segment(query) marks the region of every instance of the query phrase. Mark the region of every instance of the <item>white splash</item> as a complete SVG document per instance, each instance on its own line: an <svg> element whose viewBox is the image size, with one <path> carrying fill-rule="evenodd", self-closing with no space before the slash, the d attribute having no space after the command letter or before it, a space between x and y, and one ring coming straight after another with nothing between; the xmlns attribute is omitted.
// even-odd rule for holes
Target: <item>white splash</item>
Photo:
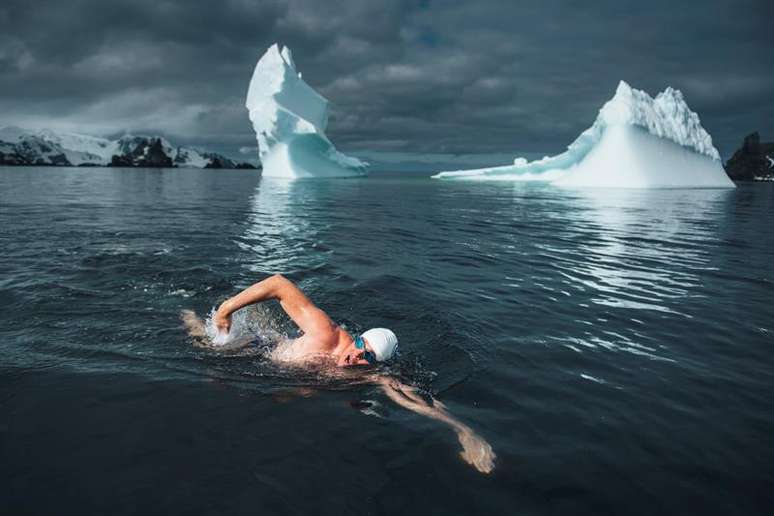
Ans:
<svg viewBox="0 0 774 516"><path fill-rule="evenodd" d="M231 327L228 333L222 331L217 328L214 323L214 319L217 309L213 308L205 321L205 330L207 337L215 347L222 347L242 338L252 335L251 327L247 322L247 310L243 309L236 312L232 315Z"/></svg>

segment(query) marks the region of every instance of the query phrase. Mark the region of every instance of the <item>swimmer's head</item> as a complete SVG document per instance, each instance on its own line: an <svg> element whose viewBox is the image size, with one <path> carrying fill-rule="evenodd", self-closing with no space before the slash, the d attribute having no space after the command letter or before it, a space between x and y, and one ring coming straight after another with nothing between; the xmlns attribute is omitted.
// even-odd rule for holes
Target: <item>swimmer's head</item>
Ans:
<svg viewBox="0 0 774 516"><path fill-rule="evenodd" d="M361 336L375 356L377 361L381 362L391 359L397 349L398 341L396 336L391 330L384 328L374 328L364 332Z"/></svg>
<svg viewBox="0 0 774 516"><path fill-rule="evenodd" d="M367 365L389 360L394 354L398 344L398 340L396 336L391 330L383 328L374 328L365 332L361 335L353 340L352 347L349 353L345 353L339 362L339 365L347 366L352 365Z"/></svg>

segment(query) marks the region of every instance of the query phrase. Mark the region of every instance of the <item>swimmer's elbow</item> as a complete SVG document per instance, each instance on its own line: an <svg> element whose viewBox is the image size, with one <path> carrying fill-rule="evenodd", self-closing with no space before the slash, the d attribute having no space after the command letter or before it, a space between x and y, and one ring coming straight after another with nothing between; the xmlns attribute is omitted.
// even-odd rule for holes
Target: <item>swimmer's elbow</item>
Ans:
<svg viewBox="0 0 774 516"><path fill-rule="evenodd" d="M281 299L292 289L296 288L294 284L284 276L280 274L274 274L270 279L273 293L275 298Z"/></svg>
<svg viewBox="0 0 774 516"><path fill-rule="evenodd" d="M298 286L293 282L280 274L275 274L270 279L271 281L273 297L281 301L290 300L301 306L311 305L311 303L305 296Z"/></svg>
<svg viewBox="0 0 774 516"><path fill-rule="evenodd" d="M294 283L281 274L273 274L270 279L273 284L277 290L287 289L289 287L295 287Z"/></svg>

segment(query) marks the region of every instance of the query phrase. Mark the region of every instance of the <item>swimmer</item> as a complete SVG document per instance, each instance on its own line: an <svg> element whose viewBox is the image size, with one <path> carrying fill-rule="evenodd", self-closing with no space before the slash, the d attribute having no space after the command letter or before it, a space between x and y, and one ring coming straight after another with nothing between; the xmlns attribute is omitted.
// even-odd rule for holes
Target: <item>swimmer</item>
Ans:
<svg viewBox="0 0 774 516"><path fill-rule="evenodd" d="M389 360L397 349L398 339L391 330L383 328L373 328L358 336L354 336L333 322L327 314L319 308L292 282L281 275L274 275L250 287L222 303L213 317L213 323L221 334L228 334L231 328L231 317L234 312L246 306L269 300L278 300L282 308L300 329L303 336L282 344L272 356L274 360L304 364L314 361L324 360L333 361L338 367L350 367L361 366L368 380L380 386L388 397L403 407L446 424L454 430L463 449L459 456L482 473L489 473L493 470L495 455L490 445L469 427L451 415L444 404L432 398L428 401L413 387L405 385L396 379L373 373L365 367ZM185 310L181 315L190 335L200 342L207 338L203 323L193 312ZM229 343L229 348L246 345L247 340L237 343Z"/></svg>

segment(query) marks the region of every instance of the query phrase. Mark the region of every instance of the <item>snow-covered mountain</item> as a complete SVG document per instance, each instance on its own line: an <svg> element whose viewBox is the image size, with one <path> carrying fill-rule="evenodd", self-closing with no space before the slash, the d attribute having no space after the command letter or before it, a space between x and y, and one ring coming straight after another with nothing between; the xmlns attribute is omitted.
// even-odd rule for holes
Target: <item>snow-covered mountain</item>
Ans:
<svg viewBox="0 0 774 516"><path fill-rule="evenodd" d="M669 87L653 98L643 91L632 88L621 80L614 96L601 109L593 125L577 137L563 153L530 162L523 158L515 158L513 165L483 169L442 172L433 177L445 179L479 179L523 181L543 181L565 186L646 188L671 187L734 187L733 183L723 170L719 154L706 130L702 127L698 115L689 108L680 91Z"/></svg>
<svg viewBox="0 0 774 516"><path fill-rule="evenodd" d="M71 165L62 147L34 134L29 134L16 127L7 127L0 130L0 164L13 165L37 164L44 165Z"/></svg>
<svg viewBox="0 0 774 516"><path fill-rule="evenodd" d="M189 147L175 146L164 138L140 135L125 135L116 140L112 140L70 132L58 132L47 129L29 130L11 126L0 129L0 164L11 165L99 166L125 166L199 168L255 168L248 164L236 162L222 155Z"/></svg>

